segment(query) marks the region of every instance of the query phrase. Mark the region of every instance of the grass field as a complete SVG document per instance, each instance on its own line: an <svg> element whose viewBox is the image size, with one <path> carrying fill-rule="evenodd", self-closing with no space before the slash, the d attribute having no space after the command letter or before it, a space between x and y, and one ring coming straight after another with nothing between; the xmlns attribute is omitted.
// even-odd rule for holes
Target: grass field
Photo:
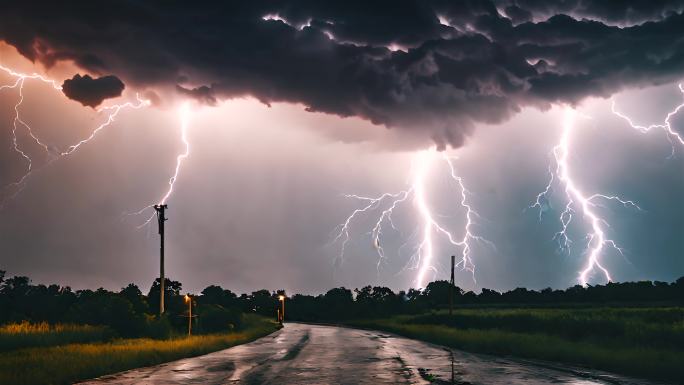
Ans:
<svg viewBox="0 0 684 385"><path fill-rule="evenodd" d="M271 333L279 328L275 322L256 316L247 316L246 327L240 332L174 338L167 340L156 340L144 338L134 339L120 339L107 342L81 343L68 343L56 346L24 348L10 351L0 352L0 384L64 384L139 367L148 366L187 357L200 355L248 342Z"/></svg>
<svg viewBox="0 0 684 385"><path fill-rule="evenodd" d="M26 322L0 326L0 352L22 348L55 346L73 343L83 343L108 341L113 337L113 333L108 327L99 326L63 324L59 325L50 325L47 323L41 323L33 324Z"/></svg>
<svg viewBox="0 0 684 385"><path fill-rule="evenodd" d="M357 321L350 323L355 326L384 330L408 337L469 351L561 362L652 379L679 381L684 377L684 308L633 308L547 309L459 309L451 316L444 312L412 316L398 316L386 319Z"/></svg>

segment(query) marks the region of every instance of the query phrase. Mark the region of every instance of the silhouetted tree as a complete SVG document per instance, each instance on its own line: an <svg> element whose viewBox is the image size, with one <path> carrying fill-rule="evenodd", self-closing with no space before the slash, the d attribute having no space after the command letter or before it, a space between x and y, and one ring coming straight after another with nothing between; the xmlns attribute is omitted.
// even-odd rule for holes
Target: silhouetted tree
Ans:
<svg viewBox="0 0 684 385"><path fill-rule="evenodd" d="M225 290L219 286L212 285L205 288L201 293L201 295L198 300L198 304L209 304L220 305L225 308L239 307L238 296L229 290Z"/></svg>
<svg viewBox="0 0 684 385"><path fill-rule="evenodd" d="M181 296L182 285L180 282L165 278L165 311L173 316L182 313L183 309L183 299ZM158 278L154 280L148 293L147 300L150 310L154 313L158 311L159 305L160 279ZM174 318L170 318L171 324L175 323Z"/></svg>
<svg viewBox="0 0 684 385"><path fill-rule="evenodd" d="M247 304L246 308L253 312L269 317L275 317L277 306L277 300L274 292L273 294L267 290L260 290L252 292L250 296L246 297L245 300Z"/></svg>
<svg viewBox="0 0 684 385"><path fill-rule="evenodd" d="M138 286L132 283L131 283L120 291L119 294L124 298L128 300L132 305L135 312L142 314L149 312L149 308L146 300Z"/></svg>

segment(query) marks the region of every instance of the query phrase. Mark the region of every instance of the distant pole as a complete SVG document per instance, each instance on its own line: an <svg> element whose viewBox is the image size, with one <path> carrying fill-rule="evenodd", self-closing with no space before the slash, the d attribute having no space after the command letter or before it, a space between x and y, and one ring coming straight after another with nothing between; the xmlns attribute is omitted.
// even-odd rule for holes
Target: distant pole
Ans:
<svg viewBox="0 0 684 385"><path fill-rule="evenodd" d="M283 324L284 320L285 310L285 296L280 294L279 299L281 303L280 317L281 321L280 323Z"/></svg>
<svg viewBox="0 0 684 385"><path fill-rule="evenodd" d="M169 207L165 204L161 204L159 205L155 205L154 208L156 210L160 237L160 300L159 315L162 316L164 312L165 308L164 302L165 292L165 285L164 262L164 223L167 219L165 216L165 210Z"/></svg>
<svg viewBox="0 0 684 385"><path fill-rule="evenodd" d="M451 316L453 312L453 302L455 281L454 278L455 261L455 257L453 254L451 257L451 276L450 280L449 299L449 315Z"/></svg>

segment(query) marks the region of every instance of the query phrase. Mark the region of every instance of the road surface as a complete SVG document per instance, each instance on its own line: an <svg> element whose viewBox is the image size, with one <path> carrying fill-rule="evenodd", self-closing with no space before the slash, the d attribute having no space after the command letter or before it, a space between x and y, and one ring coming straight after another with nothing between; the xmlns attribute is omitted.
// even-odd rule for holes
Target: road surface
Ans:
<svg viewBox="0 0 684 385"><path fill-rule="evenodd" d="M588 371L448 350L442 347L378 332L336 327L289 323L277 332L254 342L198 357L184 359L151 367L137 369L99 378L85 383L94 384L270 384L278 385L297 384L470 384L494 385L505 384L564 384L581 385L604 384L645 385L646 381L628 379L605 373Z"/></svg>

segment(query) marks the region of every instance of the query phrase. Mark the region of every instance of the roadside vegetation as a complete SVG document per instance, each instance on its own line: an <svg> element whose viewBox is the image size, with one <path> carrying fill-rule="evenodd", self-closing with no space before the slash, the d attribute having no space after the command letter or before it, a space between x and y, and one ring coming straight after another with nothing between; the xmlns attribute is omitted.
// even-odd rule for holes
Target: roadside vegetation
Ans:
<svg viewBox="0 0 684 385"><path fill-rule="evenodd" d="M484 288L480 293L466 292L455 286L453 292L454 314L449 317L448 310L451 286L445 281L430 282L425 289L396 293L385 287L366 287L352 291L344 288L335 288L320 296L295 295L289 302L289 318L305 321L334 323L381 330L467 351L563 363L651 379L662 379L680 383L684 375L684 277L672 283L650 281L614 283L586 287L576 286L563 290L546 289L538 291L519 288L502 293Z"/></svg>
<svg viewBox="0 0 684 385"><path fill-rule="evenodd" d="M349 321L348 325L386 331L407 337L473 352L557 362L657 380L680 381L684 376L684 308L625 308L593 307L595 308L555 309L521 308L507 309L457 309L451 316L445 311L428 314L396 316L380 319Z"/></svg>
<svg viewBox="0 0 684 385"><path fill-rule="evenodd" d="M4 271L0 271L0 384L64 384L143 366L153 365L186 357L204 354L254 340L278 329L279 325L274 322L279 293L262 290L238 297L230 291L217 286L209 286L200 293L186 298L180 282L165 279L165 314L159 317L160 280L155 280L146 295L133 283L116 292L103 289L74 291L66 286L32 284L28 277L16 276L5 279ZM192 337L187 336L189 306L192 306Z"/></svg>
<svg viewBox="0 0 684 385"><path fill-rule="evenodd" d="M453 287L446 281L431 282L424 289L395 292L386 287L368 286L358 289L334 288L321 295L287 295L286 321L335 323L377 329L469 351L565 363L641 377L679 382L684 376L684 281L683 277L673 282L626 282L592 286L536 290L518 288L502 293L484 288L478 293ZM155 280L145 294L133 283L116 292L103 289L74 291L66 286L32 284L28 277L8 277L0 270L0 383L62 383L210 352L252 340L276 330L278 326L273 322L284 291L259 290L239 295L215 285L208 286L198 294L191 294L193 338L186 337L190 304L183 293L181 282L165 280L165 315L159 318L160 280ZM447 311L452 290L455 313L450 316Z"/></svg>
<svg viewBox="0 0 684 385"><path fill-rule="evenodd" d="M168 339L158 340L147 338L116 339L108 342L72 343L47 347L29 348L0 352L0 384L65 384L140 367L149 366L178 359L205 354L248 342L269 334L277 329L278 325L273 321L257 315L246 315L243 328L228 333L197 335L190 337L178 335Z"/></svg>
<svg viewBox="0 0 684 385"><path fill-rule="evenodd" d="M106 341L112 339L114 333L111 329L105 326L100 326L65 324L51 325L46 322L32 324L26 321L19 323L0 326L0 352L32 347L44 347L61 345L75 343L82 343Z"/></svg>

